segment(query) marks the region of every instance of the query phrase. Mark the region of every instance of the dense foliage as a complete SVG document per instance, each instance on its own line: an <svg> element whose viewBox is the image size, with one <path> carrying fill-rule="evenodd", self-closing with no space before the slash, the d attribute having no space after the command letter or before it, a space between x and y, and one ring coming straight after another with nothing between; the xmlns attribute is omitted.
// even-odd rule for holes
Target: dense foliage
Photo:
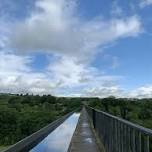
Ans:
<svg viewBox="0 0 152 152"><path fill-rule="evenodd" d="M105 111L112 114L123 118L148 128L152 128L152 99L127 99L121 98L117 99L113 97L106 98L102 99L96 98L72 98L56 97L49 95L40 96L26 95L18 95L4 94L0 94L0 147L9 145L13 144L27 136L38 130L55 120L69 112L81 107L82 100L84 104L88 104L92 107Z"/></svg>
<svg viewBox="0 0 152 152"><path fill-rule="evenodd" d="M111 114L122 118L132 122L148 128L152 129L152 99L130 99L120 98L111 97L102 99L97 98L92 101L88 102L89 105L94 108L97 109L107 112ZM152 151L152 139L150 136L150 151ZM142 138L142 144L144 145L143 139L143 135Z"/></svg>
<svg viewBox="0 0 152 152"><path fill-rule="evenodd" d="M94 101L89 102L89 104L90 106L103 111L110 113L114 115L122 118L127 120L138 124L148 128L152 129L152 99L132 99L118 98L118 99L113 97L109 97L109 98L100 99L98 98L94 99Z"/></svg>
<svg viewBox="0 0 152 152"><path fill-rule="evenodd" d="M69 112L74 110L79 107L80 107L80 102L78 99L62 98L57 98L53 96L49 95L47 96L43 96L21 95L13 95L4 94L0 95L0 145L10 145L15 143L25 137L40 129L55 120Z"/></svg>

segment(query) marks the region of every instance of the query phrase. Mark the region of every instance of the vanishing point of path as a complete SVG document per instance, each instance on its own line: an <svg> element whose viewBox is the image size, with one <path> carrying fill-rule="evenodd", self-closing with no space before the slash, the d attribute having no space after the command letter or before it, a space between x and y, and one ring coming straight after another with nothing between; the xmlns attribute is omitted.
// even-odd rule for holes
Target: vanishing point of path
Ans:
<svg viewBox="0 0 152 152"><path fill-rule="evenodd" d="M99 148L96 142L95 137L90 124L87 112L86 112L85 108L83 108L77 127L74 134L72 138L71 144L69 150L69 152L100 152L99 149Z"/></svg>

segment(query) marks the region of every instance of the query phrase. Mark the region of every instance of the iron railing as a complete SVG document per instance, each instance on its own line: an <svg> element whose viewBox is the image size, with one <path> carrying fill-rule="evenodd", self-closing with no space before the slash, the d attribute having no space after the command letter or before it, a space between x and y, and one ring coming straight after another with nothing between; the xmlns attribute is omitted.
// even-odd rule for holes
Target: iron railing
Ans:
<svg viewBox="0 0 152 152"><path fill-rule="evenodd" d="M120 118L112 115L105 112L94 109L90 107L86 106L87 111L91 119L95 130L100 140L104 146L105 151L108 152L152 152L152 130L143 127L130 122Z"/></svg>
<svg viewBox="0 0 152 152"><path fill-rule="evenodd" d="M37 145L40 142L49 134L54 130L61 124L70 116L76 111L76 110L72 112L71 112L66 115L55 121L43 128L29 136L20 141L14 145L11 146L6 150L2 152L27 152Z"/></svg>

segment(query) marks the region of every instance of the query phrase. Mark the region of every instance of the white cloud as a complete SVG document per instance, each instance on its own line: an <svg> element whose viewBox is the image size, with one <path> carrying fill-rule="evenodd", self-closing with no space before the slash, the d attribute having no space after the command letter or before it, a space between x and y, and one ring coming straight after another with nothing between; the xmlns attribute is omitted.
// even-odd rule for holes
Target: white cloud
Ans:
<svg viewBox="0 0 152 152"><path fill-rule="evenodd" d="M89 21L85 21L80 18L77 9L77 5L76 1L68 0L40 0L36 2L36 7L38 10L33 12L30 17L25 20L16 24L13 30L12 36L10 40L11 46L21 52L40 51L47 51L59 56L54 63L51 62L48 68L48 72L52 82L56 83L59 90L62 87L69 87L70 89L73 87L86 87L96 85L102 85L104 80L109 82L109 78L111 82L116 81L114 80L120 76L108 76L104 74L96 68L91 65L91 61L94 56L97 52L100 47L110 43L120 38L131 36L137 36L141 31L141 25L140 20L137 16L133 16L119 19L115 18L108 20L98 19L94 19ZM116 67L118 64L117 59L113 59L113 67Z"/></svg>
<svg viewBox="0 0 152 152"><path fill-rule="evenodd" d="M75 18L73 18L73 12L71 11L74 4L72 1L56 0L41 0L36 2L36 7L40 9L40 11L33 12L30 17L31 18L27 18L24 22L19 23L16 25L16 29L13 34L12 43L13 46L20 50L37 50L47 50L63 52L64 53L70 50L72 52L79 49L77 48L80 46L81 40L81 36L79 41L78 37L82 33L78 33L76 28L74 24L78 24L75 22L77 22Z"/></svg>
<svg viewBox="0 0 152 152"><path fill-rule="evenodd" d="M0 52L0 92L11 93L23 93L38 94L42 95L43 94L50 94L64 96L85 96L104 97L111 96L121 97L144 98L148 97L152 99L152 86L150 85L140 87L133 90L127 91L123 88L117 85L117 81L124 77L118 76L110 76L106 75L95 68L86 66L86 67L82 64L76 61L69 58L60 58L53 63L52 66L50 65L45 73L37 73L32 71L30 64L32 61L31 57L27 56L21 56L8 53Z"/></svg>
<svg viewBox="0 0 152 152"><path fill-rule="evenodd" d="M102 98L112 96L118 97L135 98L152 98L152 85L143 86L127 91L129 90L125 90L125 88L121 88L121 87L115 84L112 84L108 86L103 84L102 86L95 87L91 87L87 89L84 89L83 94L80 94L83 96L98 97Z"/></svg>
<svg viewBox="0 0 152 152"><path fill-rule="evenodd" d="M133 90L128 93L129 98L130 97L145 98L152 98L152 85L146 85L141 87L140 87Z"/></svg>
<svg viewBox="0 0 152 152"><path fill-rule="evenodd" d="M97 69L93 67L90 67L86 64L80 62L79 63L77 59L68 57L62 57L58 59L53 63L52 63L48 66L48 70L54 78L55 80L53 81L57 81L56 80L61 83L59 84L63 86L73 87L71 86L84 85L82 84L87 83L92 79L92 75L94 77L96 75L97 71Z"/></svg>
<svg viewBox="0 0 152 152"><path fill-rule="evenodd" d="M110 96L121 97L123 96L123 91L124 90L120 89L120 87L116 85L110 86L104 86L103 84L103 86L91 88L84 90L84 95L92 97L98 97L102 98Z"/></svg>
<svg viewBox="0 0 152 152"><path fill-rule="evenodd" d="M24 71L25 72L30 72L31 68L30 70L29 67L27 65L31 62L31 58L29 57L19 56L9 53L0 52L0 73L2 74L6 72L12 73L12 72L16 71L16 74L20 74L19 73Z"/></svg>
<svg viewBox="0 0 152 152"><path fill-rule="evenodd" d="M118 5L118 1L117 0L112 2L112 7L111 12L112 16L122 16L123 15L123 11L121 7Z"/></svg>
<svg viewBox="0 0 152 152"><path fill-rule="evenodd" d="M87 87L90 87L102 85L106 83L110 85L113 81L115 81L120 78L117 76L109 76L99 71L95 68L81 63L76 60L71 58L63 57L56 59L53 63L49 65L45 72L42 73L33 71L30 65L32 61L32 57L28 56L23 56L15 55L11 53L7 53L1 52L0 55L0 92L21 93L40 94L66 95L69 93L71 93L70 90L73 90L73 96L75 93L74 88L78 88L82 87L83 88L78 91L78 94L82 94L81 90ZM65 88L67 88L65 93L64 90Z"/></svg>
<svg viewBox="0 0 152 152"><path fill-rule="evenodd" d="M103 83L108 83L110 84L122 78L122 76L116 76L106 75L106 74L95 67L92 66L84 63L79 62L76 58L64 57L60 57L62 58L58 58L54 63L52 63L48 66L48 70L50 74L50 77L52 77L54 82L58 83L60 87L68 87L71 89L73 86L74 88L79 87L77 88L83 87L102 86Z"/></svg>
<svg viewBox="0 0 152 152"><path fill-rule="evenodd" d="M143 8L147 6L152 5L152 0L141 0L140 5L141 8Z"/></svg>
<svg viewBox="0 0 152 152"><path fill-rule="evenodd" d="M77 11L77 5L76 1L68 0L40 0L36 2L36 8L40 10L38 10L33 12L30 17L25 19L25 21L20 22L16 24L13 30L12 35L10 39L10 43L12 47L20 51L50 51L54 53L58 53L66 55L76 55L85 57L91 55L89 54L95 53L98 48L103 45L121 38L130 36L134 36L138 35L141 31L141 24L140 20L137 16L133 16L124 18L118 18L120 19L114 18L109 20L95 19L89 21L85 21L80 18Z"/></svg>
<svg viewBox="0 0 152 152"><path fill-rule="evenodd" d="M13 93L24 93L43 94L49 94L54 92L52 91L56 88L56 84L55 83L51 83L51 79L49 79L45 73L37 73L33 72L30 66L31 61L32 63L32 58L28 56L22 56L16 55L9 53L0 52L0 92L3 92L8 93L6 92Z"/></svg>
<svg viewBox="0 0 152 152"><path fill-rule="evenodd" d="M16 93L27 92L37 94L61 94L60 90L63 90L66 86L70 90L81 87L84 92L76 92L80 95L92 95L103 97L101 96L117 95L122 90L114 83L122 76L115 76L107 75L102 71L91 65L92 59L100 48L108 44L121 38L138 36L142 31L142 27L139 16L113 18L106 20L99 18L95 18L91 20L87 21L80 18L77 8L77 1L69 0L38 0L35 4L35 9L27 19L19 21L12 26L11 36L9 38L9 46L17 50L23 56L14 54L2 53L0 55L0 84L1 82L0 91L3 92L11 92ZM28 56L24 57L23 52L33 52L36 51L47 51L58 57L53 62L51 61L44 73L37 73L29 66L33 59ZM115 68L118 66L118 58L114 56L112 67ZM122 10L116 10L119 12Z"/></svg>
<svg viewBox="0 0 152 152"><path fill-rule="evenodd" d="M75 60L71 58L63 57L64 58L60 58L53 63L50 64L48 68L48 69L53 76L57 80L62 84L66 86L73 86L71 85L76 84L80 81L82 73L85 73L85 69L83 64L80 63L80 64L75 61Z"/></svg>

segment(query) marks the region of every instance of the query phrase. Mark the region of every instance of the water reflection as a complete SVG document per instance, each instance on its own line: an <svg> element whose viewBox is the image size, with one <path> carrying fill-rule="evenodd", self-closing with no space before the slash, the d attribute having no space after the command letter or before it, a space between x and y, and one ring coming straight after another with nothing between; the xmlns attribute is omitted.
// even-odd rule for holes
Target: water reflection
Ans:
<svg viewBox="0 0 152 152"><path fill-rule="evenodd" d="M29 151L32 152L67 152L71 139L77 124L78 120L78 119L80 115L79 113L74 113L73 115L69 117L66 121L57 128L50 134L40 143L35 147L31 150Z"/></svg>

